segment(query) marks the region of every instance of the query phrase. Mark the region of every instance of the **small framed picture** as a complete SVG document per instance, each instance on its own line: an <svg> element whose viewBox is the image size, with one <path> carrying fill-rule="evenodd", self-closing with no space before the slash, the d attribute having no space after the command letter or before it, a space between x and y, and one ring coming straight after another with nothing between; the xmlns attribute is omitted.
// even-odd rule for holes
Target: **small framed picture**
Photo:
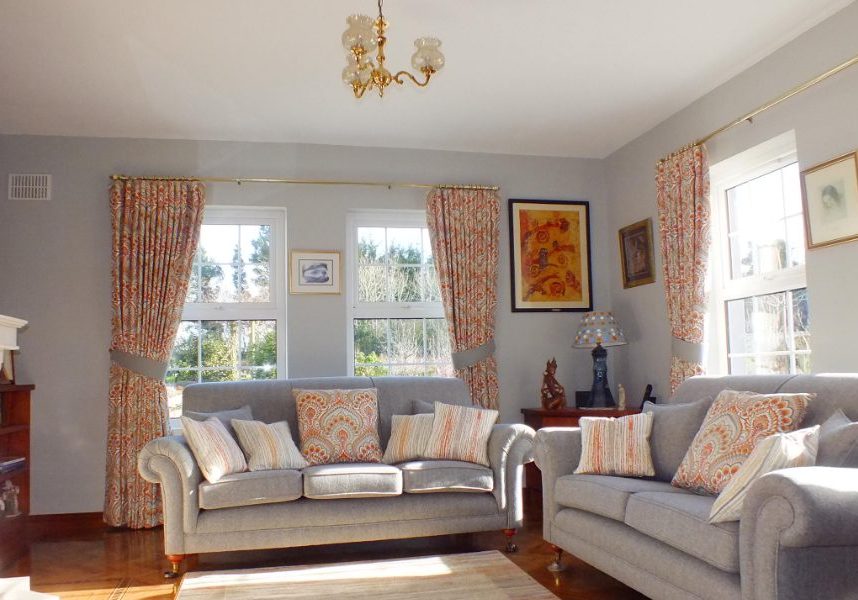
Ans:
<svg viewBox="0 0 858 600"><path fill-rule="evenodd" d="M655 273L652 234L652 220L648 218L619 229L619 242L623 281L624 288L630 288L655 282Z"/></svg>
<svg viewBox="0 0 858 600"><path fill-rule="evenodd" d="M858 239L858 153L854 152L826 162L803 171L801 176L807 247L811 249Z"/></svg>
<svg viewBox="0 0 858 600"><path fill-rule="evenodd" d="M584 201L539 200L509 199L509 219L511 252L512 312L584 312L592 309L589 227L589 203Z"/></svg>
<svg viewBox="0 0 858 600"><path fill-rule="evenodd" d="M290 294L341 294L341 256L339 251L320 251L294 250L290 253Z"/></svg>

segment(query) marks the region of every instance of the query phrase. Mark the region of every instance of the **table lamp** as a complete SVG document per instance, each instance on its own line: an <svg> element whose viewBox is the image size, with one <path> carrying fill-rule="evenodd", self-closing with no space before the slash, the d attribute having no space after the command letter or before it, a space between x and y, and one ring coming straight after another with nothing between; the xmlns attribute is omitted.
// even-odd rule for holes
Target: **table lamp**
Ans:
<svg viewBox="0 0 858 600"><path fill-rule="evenodd" d="M585 407L604 408L616 406L608 385L606 357L607 353L604 347L623 345L627 343L623 332L613 315L610 311L592 311L584 314L578 327L573 345L576 348L592 348L594 378L589 399Z"/></svg>

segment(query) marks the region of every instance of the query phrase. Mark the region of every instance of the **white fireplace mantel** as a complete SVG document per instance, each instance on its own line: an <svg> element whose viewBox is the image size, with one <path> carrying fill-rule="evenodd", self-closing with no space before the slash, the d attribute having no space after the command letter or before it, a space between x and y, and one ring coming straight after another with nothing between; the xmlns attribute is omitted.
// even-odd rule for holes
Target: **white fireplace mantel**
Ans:
<svg viewBox="0 0 858 600"><path fill-rule="evenodd" d="M27 321L8 316L0 315L0 349L15 350L19 348L17 344L17 330L27 325Z"/></svg>

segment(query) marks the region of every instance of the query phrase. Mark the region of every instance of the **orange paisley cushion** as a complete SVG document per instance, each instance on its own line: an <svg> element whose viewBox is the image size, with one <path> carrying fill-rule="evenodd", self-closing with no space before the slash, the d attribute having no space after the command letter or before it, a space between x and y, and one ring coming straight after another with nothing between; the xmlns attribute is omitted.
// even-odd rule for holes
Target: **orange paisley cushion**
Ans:
<svg viewBox="0 0 858 600"><path fill-rule="evenodd" d="M773 394L767 395L729 390L723 390L709 409L703 422L672 481L672 485L701 494L718 495L730 481L756 446L757 442L770 435L795 431L801 424L806 414L808 403L814 398L815 394Z"/></svg>
<svg viewBox="0 0 858 600"><path fill-rule="evenodd" d="M377 389L327 390L307 390L297 389L292 391L295 398L299 433L302 454L310 465L355 462L381 462L382 456L378 427Z"/></svg>

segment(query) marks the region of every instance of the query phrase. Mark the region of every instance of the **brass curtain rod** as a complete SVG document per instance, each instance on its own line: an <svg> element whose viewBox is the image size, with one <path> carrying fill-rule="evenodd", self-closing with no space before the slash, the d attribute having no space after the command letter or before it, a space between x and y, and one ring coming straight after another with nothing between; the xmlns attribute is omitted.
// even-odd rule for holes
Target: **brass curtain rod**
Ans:
<svg viewBox="0 0 858 600"><path fill-rule="evenodd" d="M776 98L771 100L742 116L670 154L658 162L661 162L692 147L701 145L718 135L732 128L745 122L752 122L753 118L792 97L851 67L858 64L858 54L823 73L795 87Z"/></svg>
<svg viewBox="0 0 858 600"><path fill-rule="evenodd" d="M413 183L405 182L381 182L338 180L322 180L279 178L238 178L216 177L182 177L160 176L131 176L119 174L113 174L109 178L114 181L144 180L163 181L192 181L212 183L234 183L240 185L244 183L271 183L305 185L363 186L382 187L418 188L429 189L435 188L448 189L452 188L474 190L484 190L499 191L499 186L473 185L441 184Z"/></svg>

